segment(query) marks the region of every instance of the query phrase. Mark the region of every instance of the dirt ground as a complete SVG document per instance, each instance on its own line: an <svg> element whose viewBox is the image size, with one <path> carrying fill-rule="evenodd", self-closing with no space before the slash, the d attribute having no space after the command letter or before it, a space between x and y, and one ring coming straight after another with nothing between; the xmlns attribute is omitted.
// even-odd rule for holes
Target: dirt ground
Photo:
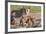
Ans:
<svg viewBox="0 0 46 34"><path fill-rule="evenodd" d="M25 21L25 22L22 23L22 22L20 23L20 21L22 19L22 17L19 18L15 18L17 20L14 22L14 25L11 25L11 28L14 28L15 29L15 28L36 28L36 27L41 27L41 13L31 13L31 14L27 15L31 17L28 17L27 16L26 17L24 16L24 20L23 21ZM26 20L29 19L29 22L28 23L26 23ZM30 19L32 19L32 21ZM16 22L17 21L17 23ZM33 22L32 22L33 21Z"/></svg>

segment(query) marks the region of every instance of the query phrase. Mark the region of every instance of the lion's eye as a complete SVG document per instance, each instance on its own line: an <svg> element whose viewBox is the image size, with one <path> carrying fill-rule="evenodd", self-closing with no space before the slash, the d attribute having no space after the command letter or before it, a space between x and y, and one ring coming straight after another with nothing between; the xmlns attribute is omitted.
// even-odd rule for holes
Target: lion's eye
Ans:
<svg viewBox="0 0 46 34"><path fill-rule="evenodd" d="M27 9L27 11L28 11L28 10Z"/></svg>

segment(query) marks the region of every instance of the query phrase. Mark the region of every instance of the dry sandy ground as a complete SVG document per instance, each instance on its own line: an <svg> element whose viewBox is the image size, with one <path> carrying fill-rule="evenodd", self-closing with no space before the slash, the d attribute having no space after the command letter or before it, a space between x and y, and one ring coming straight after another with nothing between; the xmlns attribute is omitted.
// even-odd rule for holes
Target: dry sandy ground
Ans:
<svg viewBox="0 0 46 34"><path fill-rule="evenodd" d="M41 23L40 25L41 21L41 13L32 13L27 16L31 16L33 18L34 24L31 26L29 27L28 25L29 28L33 27L31 28L40 27L41 27ZM25 27L22 27L17 24L13 25L11 25L11 28L23 28ZM15 21L19 22L20 20L19 19L21 18L17 18L17 20ZM28 27L25 26L26 29ZM17 25L17 26L16 27L16 25Z"/></svg>

